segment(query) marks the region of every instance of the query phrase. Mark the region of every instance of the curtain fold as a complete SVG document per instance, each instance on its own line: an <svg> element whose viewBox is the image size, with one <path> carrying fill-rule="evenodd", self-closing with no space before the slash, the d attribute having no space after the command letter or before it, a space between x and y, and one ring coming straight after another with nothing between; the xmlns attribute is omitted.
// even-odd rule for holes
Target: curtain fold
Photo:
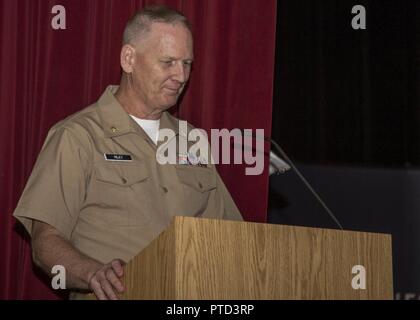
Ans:
<svg viewBox="0 0 420 320"><path fill-rule="evenodd" d="M0 255L0 299L57 299L66 296L61 292L51 291L48 278L32 265L29 238L11 215L28 178L49 128L58 121L97 100L107 84L118 84L120 75L119 57L122 33L126 22L136 9L152 3L166 4L183 12L192 22L195 41L195 64L188 89L179 106L174 110L177 115L206 130L213 128L262 128L270 136L274 63L276 4L274 0L261 2L256 1L224 0L199 1L189 0L156 1L112 0L47 0L0 0L0 130L1 136L0 153ZM266 170L259 176L244 176L244 166L223 165L218 168L246 220L255 221L266 221L268 183ZM52 7L59 4L66 8L66 30L53 30L51 26Z"/></svg>

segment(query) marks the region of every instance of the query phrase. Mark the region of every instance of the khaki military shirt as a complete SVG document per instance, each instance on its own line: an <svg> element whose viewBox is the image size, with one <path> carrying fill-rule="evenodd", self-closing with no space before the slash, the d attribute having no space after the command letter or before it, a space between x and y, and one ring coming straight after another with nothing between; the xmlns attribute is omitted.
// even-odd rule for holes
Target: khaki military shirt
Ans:
<svg viewBox="0 0 420 320"><path fill-rule="evenodd" d="M157 147L142 129L125 111L113 95L118 88L110 85L100 98L98 102L56 124L49 132L40 154L13 216L23 223L30 234L33 219L47 223L55 228L81 252L103 263L107 263L117 257L127 262L144 248L168 226L173 216L179 215L238 220L243 220L228 191L217 173L214 165L201 166L188 164L171 164L161 165L156 160ZM160 127L174 130L177 138L186 138L185 133L178 130L178 120L165 111L161 116Z"/></svg>

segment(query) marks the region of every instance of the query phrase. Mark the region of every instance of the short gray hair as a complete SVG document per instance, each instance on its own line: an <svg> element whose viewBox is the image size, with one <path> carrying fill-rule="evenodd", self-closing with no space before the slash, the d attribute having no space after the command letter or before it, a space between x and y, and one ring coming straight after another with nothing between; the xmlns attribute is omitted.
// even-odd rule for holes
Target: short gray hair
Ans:
<svg viewBox="0 0 420 320"><path fill-rule="evenodd" d="M182 14L176 10L162 5L154 5L152 6L148 6L143 9L136 12L130 19L127 23L123 35L123 44L133 44L133 41L146 35L150 31L150 27L153 22L158 22L174 24L179 23L183 24L187 29L191 31L191 25L187 18Z"/></svg>

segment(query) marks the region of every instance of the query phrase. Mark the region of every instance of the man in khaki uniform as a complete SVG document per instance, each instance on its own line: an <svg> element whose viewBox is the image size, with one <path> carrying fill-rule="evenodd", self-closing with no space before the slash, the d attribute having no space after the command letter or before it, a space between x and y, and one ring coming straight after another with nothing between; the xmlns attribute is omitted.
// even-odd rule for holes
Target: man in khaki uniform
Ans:
<svg viewBox="0 0 420 320"><path fill-rule="evenodd" d="M98 102L58 123L50 130L32 173L14 214L24 225L32 237L33 256L36 264L49 274L54 265L63 265L66 269L67 287L76 290L93 291L99 299L117 299L116 293L124 290L120 280L123 273L122 265L127 262L145 247L167 227L174 215L183 215L242 220L240 213L212 164L197 165L186 162L175 164L159 164L156 159L159 146L170 141L158 142L158 129L172 129L177 140L187 139L187 133L179 130L178 120L165 111L176 103L188 80L193 59L193 40L186 18L176 11L163 7L149 7L135 15L127 24L121 55L122 76L120 86L108 86Z"/></svg>

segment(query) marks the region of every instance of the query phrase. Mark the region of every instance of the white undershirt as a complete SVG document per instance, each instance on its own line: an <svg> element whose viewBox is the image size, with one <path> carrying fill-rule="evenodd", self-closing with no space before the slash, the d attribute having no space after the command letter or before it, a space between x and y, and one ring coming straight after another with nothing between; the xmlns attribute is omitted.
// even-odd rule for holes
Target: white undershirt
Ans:
<svg viewBox="0 0 420 320"><path fill-rule="evenodd" d="M160 119L156 120L141 119L136 117L132 115L130 115L136 122L145 132L155 144L157 144L158 136L159 133Z"/></svg>

